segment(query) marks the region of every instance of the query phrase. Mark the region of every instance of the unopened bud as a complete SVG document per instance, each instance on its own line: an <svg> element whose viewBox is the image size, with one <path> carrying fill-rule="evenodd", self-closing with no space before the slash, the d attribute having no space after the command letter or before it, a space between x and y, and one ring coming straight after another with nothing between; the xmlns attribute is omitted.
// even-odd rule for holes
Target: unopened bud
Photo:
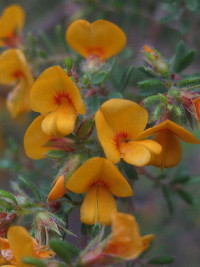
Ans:
<svg viewBox="0 0 200 267"><path fill-rule="evenodd" d="M91 116L87 118L81 122L75 131L76 136L81 139L83 140L88 138L92 132L94 128L94 116Z"/></svg>

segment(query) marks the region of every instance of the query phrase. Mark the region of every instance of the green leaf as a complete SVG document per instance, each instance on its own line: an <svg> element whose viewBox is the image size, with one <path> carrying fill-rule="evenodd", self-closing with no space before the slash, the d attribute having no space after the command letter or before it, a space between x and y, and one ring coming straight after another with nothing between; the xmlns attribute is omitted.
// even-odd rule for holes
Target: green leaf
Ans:
<svg viewBox="0 0 200 267"><path fill-rule="evenodd" d="M131 78L132 72L133 74L134 66L129 66L126 71L124 75L122 76L121 85L120 91L123 92L126 88Z"/></svg>
<svg viewBox="0 0 200 267"><path fill-rule="evenodd" d="M195 56L195 51L193 50L187 51L187 49L184 42L182 40L178 45L176 51L176 55L174 59L173 66L173 71L177 73L181 72L182 71L188 67L194 60Z"/></svg>
<svg viewBox="0 0 200 267"><path fill-rule="evenodd" d="M91 114L93 114L99 109L100 105L100 100L98 95L96 94L91 96L86 100L86 101L88 108Z"/></svg>
<svg viewBox="0 0 200 267"><path fill-rule="evenodd" d="M117 165L119 165L119 169L123 172L126 177L131 180L138 180L138 175L136 170L134 166L129 164L124 161L122 161Z"/></svg>
<svg viewBox="0 0 200 267"><path fill-rule="evenodd" d="M190 180L190 176L188 175L183 175L178 177L177 177L174 179L173 179L171 183L174 184L182 184L186 183Z"/></svg>
<svg viewBox="0 0 200 267"><path fill-rule="evenodd" d="M174 262L175 261L174 257L173 257L169 255L164 255L162 256L156 257L149 260L148 263L153 264L169 264Z"/></svg>
<svg viewBox="0 0 200 267"><path fill-rule="evenodd" d="M18 203L16 199L13 194L4 190L0 190L0 197L11 199L17 206L18 204Z"/></svg>
<svg viewBox="0 0 200 267"><path fill-rule="evenodd" d="M192 195L188 192L182 189L178 189L180 190L177 190L177 192L182 199L183 200L187 203L191 205L194 203L194 200Z"/></svg>
<svg viewBox="0 0 200 267"><path fill-rule="evenodd" d="M24 263L35 266L40 267L46 267L46 264L42 261L38 259L30 257L24 257L23 260Z"/></svg>
<svg viewBox="0 0 200 267"><path fill-rule="evenodd" d="M45 153L45 154L48 158L55 159L60 159L64 158L68 156L68 153L66 151L62 150L50 150Z"/></svg>
<svg viewBox="0 0 200 267"><path fill-rule="evenodd" d="M188 10L193 12L194 11L198 8L198 4L197 0L185 0L185 3Z"/></svg>
<svg viewBox="0 0 200 267"><path fill-rule="evenodd" d="M197 184L200 183L200 176L195 177L191 178L190 179L187 183L187 185Z"/></svg>
<svg viewBox="0 0 200 267"><path fill-rule="evenodd" d="M109 73L105 71L100 71L100 72L93 74L91 80L92 84L97 85L104 83L108 78L109 77Z"/></svg>
<svg viewBox="0 0 200 267"><path fill-rule="evenodd" d="M174 206L172 200L171 194L172 194L171 190L168 188L163 186L162 189L163 197L165 198L170 215L171 214L173 214L174 210Z"/></svg>
<svg viewBox="0 0 200 267"><path fill-rule="evenodd" d="M155 95L159 93L165 93L167 90L167 88L163 82L164 81L162 81L158 79L149 79L139 82L138 84L140 88L140 95L143 96L148 96Z"/></svg>
<svg viewBox="0 0 200 267"><path fill-rule="evenodd" d="M189 77L191 78L187 78L182 80L177 83L177 85L179 88L188 86L200 84L200 77Z"/></svg>
<svg viewBox="0 0 200 267"><path fill-rule="evenodd" d="M75 258L79 255L80 251L78 249L67 242L62 240L56 239L52 239L50 242L50 246L63 261L68 264Z"/></svg>
<svg viewBox="0 0 200 267"><path fill-rule="evenodd" d="M32 183L29 179L24 177L20 175L18 178L19 180L20 181L32 191L39 201L42 201L42 198L40 192L36 186L36 185Z"/></svg>
<svg viewBox="0 0 200 267"><path fill-rule="evenodd" d="M123 95L119 92L109 92L108 97L108 99L116 98L120 98L123 99Z"/></svg>
<svg viewBox="0 0 200 267"><path fill-rule="evenodd" d="M160 74L159 74L150 68L145 66L142 66L137 69L138 70L144 74L147 78L159 78L160 76Z"/></svg>
<svg viewBox="0 0 200 267"><path fill-rule="evenodd" d="M8 203L6 200L2 199L0 199L0 210L3 211L9 211L14 210L14 206L13 208L12 204Z"/></svg>

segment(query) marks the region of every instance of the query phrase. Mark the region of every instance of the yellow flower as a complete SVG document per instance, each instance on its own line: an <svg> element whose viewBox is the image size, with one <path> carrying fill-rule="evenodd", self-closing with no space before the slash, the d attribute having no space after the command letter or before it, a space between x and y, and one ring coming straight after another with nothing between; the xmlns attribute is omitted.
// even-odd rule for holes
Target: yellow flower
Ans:
<svg viewBox="0 0 200 267"><path fill-rule="evenodd" d="M20 40L20 34L24 25L25 18L25 14L23 9L18 5L11 5L5 9L1 17L0 18L0 46L16 47L18 44Z"/></svg>
<svg viewBox="0 0 200 267"><path fill-rule="evenodd" d="M106 245L103 251L104 253L109 254L110 254L116 257L117 256L127 260L134 259L136 258L149 247L149 243L154 239L154 235L150 234L150 235L141 236L139 230L138 225L134 216L128 214L122 213L114 213L111 218L112 222L112 234L111 238Z"/></svg>
<svg viewBox="0 0 200 267"><path fill-rule="evenodd" d="M192 101L195 107L196 115L196 116L199 122L200 120L200 97L197 98Z"/></svg>
<svg viewBox="0 0 200 267"><path fill-rule="evenodd" d="M14 89L10 92L7 98L7 106L11 114L14 118L18 116L22 113L30 110L30 105L29 101L30 95L30 90L32 86L33 82L33 78L28 65L25 57L23 53L18 49L10 49L3 52L0 56L0 84L7 85L14 85Z"/></svg>
<svg viewBox="0 0 200 267"><path fill-rule="evenodd" d="M179 138L183 140L185 142L190 143L199 144L199 142L194 135L176 123L169 120L167 120L163 122L151 128L150 128L143 132L140 138L146 138L154 134L156 134L156 136L153 140L157 142L162 146L162 150L161 154L157 155L156 154L152 160L151 164L155 166L164 168L165 167L167 168L175 166L180 162L182 155L182 150L181 145L179 141Z"/></svg>
<svg viewBox="0 0 200 267"><path fill-rule="evenodd" d="M119 53L124 47L126 43L126 37L123 31L116 25L108 21L104 20L98 20L92 23L85 20L77 20L70 25L66 32L66 39L69 45L77 52L84 57L87 58L99 57L103 61Z"/></svg>
<svg viewBox="0 0 200 267"><path fill-rule="evenodd" d="M32 87L30 100L31 104L31 108L35 111L45 115L41 125L42 129L45 134L59 137L64 136L70 134L74 130L77 114L85 114L86 110L80 94L78 89L62 68L59 66L54 66L47 69L41 74Z"/></svg>
<svg viewBox="0 0 200 267"><path fill-rule="evenodd" d="M134 102L129 100L119 99L112 99L105 102L100 108L97 112L95 116L96 127L99 140L104 150L106 157L114 163L120 162L120 158L122 158L128 163L138 166L142 166L150 164L153 157L161 152L161 146L157 142L150 140L141 140L140 136L142 133L147 123L148 119L148 114L146 110Z"/></svg>
<svg viewBox="0 0 200 267"><path fill-rule="evenodd" d="M58 199L62 197L66 194L67 190L66 186L65 185L65 179L64 175L60 175L62 176L59 176L55 182L55 183L47 198L47 201L52 201Z"/></svg>
<svg viewBox="0 0 200 267"><path fill-rule="evenodd" d="M52 139L56 138L54 136L45 134L42 130L41 125L42 121L44 120L44 116L40 115L33 121L27 130L24 137L24 146L25 152L27 156L33 159L40 159L45 157L45 153L49 150L54 148L48 147L46 147L45 144Z"/></svg>
<svg viewBox="0 0 200 267"><path fill-rule="evenodd" d="M81 222L88 224L94 224L98 222L105 225L109 225L111 222L111 214L116 211L116 203L114 198L112 194L121 197L127 197L133 194L132 190L130 186L126 180L116 167L108 160L103 158L98 157L94 157L85 162L70 178L66 185L68 189L77 194L86 193L83 203L81 207Z"/></svg>
<svg viewBox="0 0 200 267"><path fill-rule="evenodd" d="M53 253L48 247L44 246L40 246L34 238L32 238L25 228L20 226L13 226L9 228L8 233L8 239L2 238L0 238L0 260L2 264L7 263L14 264L12 265L4 265L2 266L9 267L7 266L26 267L31 266L23 263L22 261L24 257L46 258L50 258L53 254Z"/></svg>
<svg viewBox="0 0 200 267"><path fill-rule="evenodd" d="M91 266L95 265L96 266L114 264L120 261L125 260L134 260L149 247L150 242L154 239L154 235L150 234L150 235L141 236L139 230L138 225L134 216L128 214L116 212L112 214L111 219L112 232L110 237L108 240L104 240L97 246L92 250L86 253L80 257L80 263L85 266Z"/></svg>

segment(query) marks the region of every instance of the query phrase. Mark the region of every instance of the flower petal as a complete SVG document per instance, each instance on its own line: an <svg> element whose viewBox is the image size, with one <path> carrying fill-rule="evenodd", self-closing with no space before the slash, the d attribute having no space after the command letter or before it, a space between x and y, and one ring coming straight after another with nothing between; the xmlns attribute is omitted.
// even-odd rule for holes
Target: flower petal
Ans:
<svg viewBox="0 0 200 267"><path fill-rule="evenodd" d="M116 25L108 21L104 20L98 20L92 23L85 20L77 20L70 25L66 32L66 39L68 43L73 49L86 58L91 55L95 55L100 57L104 60L113 56L120 52L124 47L126 43L126 37L123 31Z"/></svg>
<svg viewBox="0 0 200 267"><path fill-rule="evenodd" d="M30 100L31 104L31 108L35 111L42 113L45 113L53 111L64 101L69 102L68 104L73 105L78 114L85 114L86 110L79 91L77 87L67 75L63 69L59 66L54 66L45 70L39 77L34 84L31 91L31 96Z"/></svg>
<svg viewBox="0 0 200 267"><path fill-rule="evenodd" d="M23 257L34 257L34 253L33 249L34 247L32 238L28 232L27 233L26 229L20 226L13 226L9 228L8 233L8 238L10 246L10 247L15 258L17 263L17 266L23 267L27 267L27 265L22 262Z"/></svg>
<svg viewBox="0 0 200 267"><path fill-rule="evenodd" d="M146 138L158 132L168 130L175 134L176 135L185 142L198 144L199 142L194 135L184 128L172 121L168 120L165 121L153 127L148 129L141 134L139 138L141 139Z"/></svg>
<svg viewBox="0 0 200 267"><path fill-rule="evenodd" d="M113 163L117 163L120 159L120 155L115 138L118 134L127 135L126 138L128 140L135 140L141 134L145 127L148 119L148 115L147 111L137 104L129 100L119 99L112 99L105 102L100 108L97 112L95 116L95 121L99 140L103 148L107 158L111 160Z"/></svg>
<svg viewBox="0 0 200 267"><path fill-rule="evenodd" d="M94 224L98 222L104 225L109 225L111 222L111 214L115 212L116 212L116 203L114 198L110 192L102 185L96 185L92 187L91 187L87 193L86 195L80 211L81 215L81 221L86 224Z"/></svg>
<svg viewBox="0 0 200 267"><path fill-rule="evenodd" d="M25 19L25 13L23 9L18 5L11 5L4 10L3 14L0 19L0 39L5 39L11 36L17 32L20 32L22 29L24 25Z"/></svg>
<svg viewBox="0 0 200 267"><path fill-rule="evenodd" d="M157 167L166 168L173 167L177 165L180 161L182 156L182 149L179 141L176 135L170 131L166 131L168 130L159 132L153 140L154 140L159 143L162 147L162 151L161 154L155 156L152 161L151 164Z"/></svg>
<svg viewBox="0 0 200 267"><path fill-rule="evenodd" d="M52 201L60 198L64 196L67 191L64 180L64 175L61 175L56 181L47 198L47 201Z"/></svg>
<svg viewBox="0 0 200 267"><path fill-rule="evenodd" d="M43 132L41 128L41 124L44 118L42 115L40 116L38 116L31 124L27 130L24 137L24 146L25 152L27 155L29 157L33 159L40 159L45 157L45 153L49 150L54 148L47 147L43 147L43 145L47 143L49 140L53 138L53 136L47 135Z"/></svg>
<svg viewBox="0 0 200 267"><path fill-rule="evenodd" d="M124 197L127 196L131 196L133 193L131 188L127 181L119 171L109 160L102 158L98 157L94 157L86 161L81 167L77 169L75 173L71 176L66 185L68 189L75 193L82 193L88 191L90 187L96 184L102 184L107 187L110 192L118 196Z"/></svg>
<svg viewBox="0 0 200 267"><path fill-rule="evenodd" d="M118 212L113 214L111 218L112 222L112 236L110 240L108 242L104 250L105 253L114 255L127 259L134 259L140 255L143 251L144 250L143 241L139 231L138 225L135 219L135 217L128 214L122 213L118 213Z"/></svg>
<svg viewBox="0 0 200 267"><path fill-rule="evenodd" d="M121 152L123 160L130 164L137 166L142 166L149 165L150 161L151 162L153 155L152 156L152 152L145 144L145 146L139 142L135 141L131 141L127 142L121 142L119 148Z"/></svg>

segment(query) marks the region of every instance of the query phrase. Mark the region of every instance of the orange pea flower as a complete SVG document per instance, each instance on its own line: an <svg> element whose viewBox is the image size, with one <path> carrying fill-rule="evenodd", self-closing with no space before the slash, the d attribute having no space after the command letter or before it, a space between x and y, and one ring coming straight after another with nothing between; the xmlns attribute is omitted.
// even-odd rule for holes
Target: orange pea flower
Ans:
<svg viewBox="0 0 200 267"><path fill-rule="evenodd" d="M20 35L24 25L25 19L25 14L23 9L18 5L11 5L5 9L1 17L0 18L0 46L15 47L17 47L20 42Z"/></svg>
<svg viewBox="0 0 200 267"><path fill-rule="evenodd" d="M93 58L98 57L102 62L109 58L119 53L124 47L126 43L126 37L123 31L116 25L108 21L104 20L98 20L92 23L85 20L77 20L70 25L66 32L66 39L71 48L77 52L81 55L86 58Z"/></svg>
<svg viewBox="0 0 200 267"><path fill-rule="evenodd" d="M47 201L52 201L60 198L64 196L67 191L67 189L65 185L65 177L66 176L62 175L60 176L59 176L55 182L55 183L49 194L47 198Z"/></svg>
<svg viewBox="0 0 200 267"><path fill-rule="evenodd" d="M86 193L83 203L81 207L81 221L86 224L94 224L98 222L104 225L109 225L111 222L111 214L116 211L116 203L114 198L112 194L121 197L127 197L132 195L133 193L131 188L127 181L119 171L109 160L99 157L95 157L88 160L71 176L66 185L68 189L77 194Z"/></svg>
<svg viewBox="0 0 200 267"><path fill-rule="evenodd" d="M30 101L32 110L39 112L45 115L41 125L43 132L47 135L51 135L59 137L64 136L70 134L74 130L77 114L85 114L86 110L80 94L78 89L62 68L59 66L54 66L47 69L41 74L32 87Z"/></svg>
<svg viewBox="0 0 200 267"><path fill-rule="evenodd" d="M42 130L41 125L42 122L44 118L44 116L40 115L33 121L27 130L24 137L24 146L25 152L27 156L33 159L40 159L45 157L45 153L49 150L54 148L52 147L46 147L45 144L52 139L55 138L54 136L45 134Z"/></svg>
<svg viewBox="0 0 200 267"><path fill-rule="evenodd" d="M104 240L93 250L81 257L81 261L80 262L88 266L93 264L102 265L109 264L113 264L123 260L131 260L135 259L149 247L150 242L154 239L154 235L150 234L150 235L141 236L139 230L138 225L134 216L128 214L115 212L117 213L113 213L111 217L112 231L111 236L106 243Z"/></svg>
<svg viewBox="0 0 200 267"><path fill-rule="evenodd" d="M25 57L23 53L18 49L10 49L3 52L0 56L0 84L5 85L14 85L13 90L9 94L7 98L7 106L11 114L15 118L26 111L30 110L30 105L29 101L30 95L30 90L32 86L33 82L33 78Z"/></svg>
<svg viewBox="0 0 200 267"><path fill-rule="evenodd" d="M155 126L144 131L140 138L146 138L154 134L156 134L156 136L153 140L157 142L162 146L162 150L161 154L157 155L156 154L152 160L151 164L155 166L164 168L165 167L167 168L175 166L180 162L182 155L182 150L181 145L179 141L179 138L185 142L190 143L199 144L199 142L194 135L176 123L169 120L167 120Z"/></svg>
<svg viewBox="0 0 200 267"><path fill-rule="evenodd" d="M150 164L151 161L155 154L158 155L161 151L161 146L157 142L150 140L141 140L140 136L145 128L148 120L148 114L146 110L134 102L129 100L119 99L112 99L105 102L100 108L97 112L95 116L95 121L99 140L104 150L106 157L114 163L120 162L121 157L128 163L138 166L142 166Z"/></svg>
<svg viewBox="0 0 200 267"><path fill-rule="evenodd" d="M30 236L30 235L24 227L18 226L13 226L9 228L8 233L8 239L2 238L0 238L0 263L4 264L8 263L9 264L14 264L12 265L0 265L6 267L10 266L17 267L26 267L31 266L26 264L22 261L24 257L33 257L42 259L49 258L53 256L53 252L46 246L40 246L36 240Z"/></svg>

